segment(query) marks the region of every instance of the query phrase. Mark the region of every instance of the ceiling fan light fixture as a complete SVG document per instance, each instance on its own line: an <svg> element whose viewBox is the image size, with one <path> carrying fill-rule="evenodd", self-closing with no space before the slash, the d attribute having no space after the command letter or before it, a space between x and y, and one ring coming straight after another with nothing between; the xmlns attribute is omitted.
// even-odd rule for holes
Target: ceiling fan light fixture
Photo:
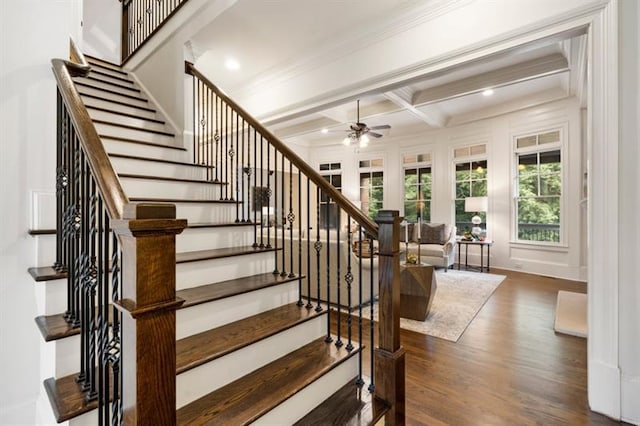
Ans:
<svg viewBox="0 0 640 426"><path fill-rule="evenodd" d="M350 136L346 136L343 140L342 142L344 144L342 145L349 146L351 145L351 140Z"/></svg>
<svg viewBox="0 0 640 426"><path fill-rule="evenodd" d="M361 135L359 139L359 147L362 148L366 148L368 145L370 140L367 135Z"/></svg>

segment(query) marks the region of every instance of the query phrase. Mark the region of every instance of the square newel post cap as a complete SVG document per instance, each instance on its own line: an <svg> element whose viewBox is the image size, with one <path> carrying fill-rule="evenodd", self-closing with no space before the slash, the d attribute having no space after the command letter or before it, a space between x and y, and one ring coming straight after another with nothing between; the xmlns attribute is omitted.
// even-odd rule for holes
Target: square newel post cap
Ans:
<svg viewBox="0 0 640 426"><path fill-rule="evenodd" d="M153 234L180 234L187 225L186 219L176 219L176 207L172 204L144 203L129 203L124 206L123 215L123 220L113 220L112 225L115 232L120 235L132 235L137 236Z"/></svg>

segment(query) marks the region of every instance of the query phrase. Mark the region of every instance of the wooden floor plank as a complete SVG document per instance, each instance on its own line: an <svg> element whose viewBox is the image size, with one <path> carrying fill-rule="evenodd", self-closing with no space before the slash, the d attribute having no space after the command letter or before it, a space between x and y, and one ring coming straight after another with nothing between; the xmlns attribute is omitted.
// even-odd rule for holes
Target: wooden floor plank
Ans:
<svg viewBox="0 0 640 426"><path fill-rule="evenodd" d="M177 373L179 374L237 350L269 337L326 313L300 307L295 302L234 322L177 341L176 349L177 353Z"/></svg>
<svg viewBox="0 0 640 426"><path fill-rule="evenodd" d="M324 338L320 338L285 356L179 409L177 415L178 425L243 425L251 423L270 410L316 380L327 372L358 352L354 350L350 353L343 348L338 348L332 343L325 343Z"/></svg>

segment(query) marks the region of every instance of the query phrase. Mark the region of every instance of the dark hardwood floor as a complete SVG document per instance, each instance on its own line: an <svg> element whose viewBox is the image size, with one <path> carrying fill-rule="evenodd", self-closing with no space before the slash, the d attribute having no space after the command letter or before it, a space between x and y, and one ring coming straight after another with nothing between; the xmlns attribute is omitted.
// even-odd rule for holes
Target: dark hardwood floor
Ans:
<svg viewBox="0 0 640 426"><path fill-rule="evenodd" d="M587 399L586 339L559 334L553 331L556 299L558 289L585 293L587 284L503 270L493 269L492 273L508 276L476 316L457 343L401 329L401 340L406 352L406 425L523 425L534 424L597 425L618 423L604 416L589 411ZM365 374L369 374L368 359L365 363Z"/></svg>

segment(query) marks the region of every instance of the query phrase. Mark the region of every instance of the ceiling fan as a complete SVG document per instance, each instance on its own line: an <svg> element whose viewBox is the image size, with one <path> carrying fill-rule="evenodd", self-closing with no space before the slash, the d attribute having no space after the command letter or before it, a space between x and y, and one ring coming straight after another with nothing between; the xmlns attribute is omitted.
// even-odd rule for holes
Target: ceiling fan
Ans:
<svg viewBox="0 0 640 426"><path fill-rule="evenodd" d="M367 147L370 140L368 136L371 136L378 139L384 135L371 130L379 130L390 129L391 125L381 125L369 127L364 123L360 122L359 108L360 100L357 100L357 118L356 122L350 125L348 130L344 130L347 132L347 136L343 139L343 143L345 146L349 146L353 143L358 143L361 148Z"/></svg>

